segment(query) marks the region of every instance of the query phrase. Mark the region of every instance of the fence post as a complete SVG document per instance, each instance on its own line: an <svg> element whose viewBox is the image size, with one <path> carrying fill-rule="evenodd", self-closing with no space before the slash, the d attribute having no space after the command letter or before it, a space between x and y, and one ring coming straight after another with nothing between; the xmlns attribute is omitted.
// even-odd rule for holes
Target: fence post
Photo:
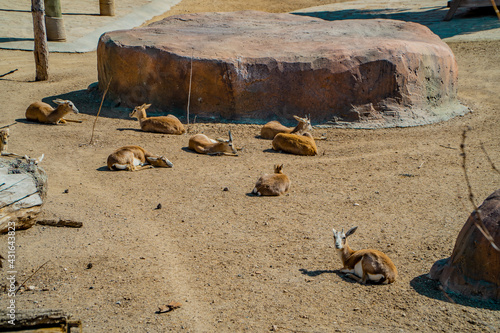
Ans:
<svg viewBox="0 0 500 333"><path fill-rule="evenodd" d="M45 21L48 41L58 41L62 42L66 41L66 34L63 20L62 15L61 4L60 0L44 0L45 8Z"/></svg>
<svg viewBox="0 0 500 333"><path fill-rule="evenodd" d="M114 16L115 14L115 9L114 0L99 0L100 14L102 16Z"/></svg>
<svg viewBox="0 0 500 333"><path fill-rule="evenodd" d="M48 52L46 36L45 23L43 18L44 14L44 7L43 0L31 0L32 6L31 10L33 19L34 39L34 54L36 66L36 81L41 81L48 80Z"/></svg>

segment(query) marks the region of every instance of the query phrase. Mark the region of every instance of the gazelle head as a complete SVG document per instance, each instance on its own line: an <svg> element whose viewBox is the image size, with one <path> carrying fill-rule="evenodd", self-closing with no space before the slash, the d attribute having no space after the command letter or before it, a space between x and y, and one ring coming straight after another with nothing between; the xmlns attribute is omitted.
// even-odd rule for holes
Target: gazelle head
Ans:
<svg viewBox="0 0 500 333"><path fill-rule="evenodd" d="M8 141L9 133L9 128L5 128L0 130L0 137L2 145L7 145Z"/></svg>
<svg viewBox="0 0 500 333"><path fill-rule="evenodd" d="M347 237L354 233L357 229L358 228L357 226L348 230L345 234L342 228L342 231L336 231L334 228L333 231L335 244L335 248L338 250L342 250L345 246L347 242Z"/></svg>
<svg viewBox="0 0 500 333"><path fill-rule="evenodd" d="M170 168L173 167L173 163L169 161L166 157L162 156L158 157L147 157L148 162L155 167L166 167Z"/></svg>
<svg viewBox="0 0 500 333"><path fill-rule="evenodd" d="M283 172L283 164L279 165L280 164L276 164L274 167L274 173L278 174L282 174Z"/></svg>
<svg viewBox="0 0 500 333"><path fill-rule="evenodd" d="M65 107L74 113L77 114L80 112L70 100L54 99L56 100L53 100L54 103L61 106L67 106Z"/></svg>
<svg viewBox="0 0 500 333"><path fill-rule="evenodd" d="M232 154L237 154L237 150L233 143L233 139L231 131L228 132L229 140L226 141L228 148L229 148L227 152L229 152L230 149Z"/></svg>
<svg viewBox="0 0 500 333"><path fill-rule="evenodd" d="M133 110L129 115L129 117L134 118L132 117L139 118L139 115L142 115L145 110L149 108L152 105L150 104L144 104L140 106L136 106Z"/></svg>
<svg viewBox="0 0 500 333"><path fill-rule="evenodd" d="M27 155L24 156L24 158L28 164L33 165L37 165L42 162L42 161L44 158L44 154L43 154L38 158L31 158Z"/></svg>
<svg viewBox="0 0 500 333"><path fill-rule="evenodd" d="M296 126L299 127L300 127L300 131L312 131L313 129L311 125L310 117L306 116L303 118L299 117L294 115L293 117L300 123Z"/></svg>

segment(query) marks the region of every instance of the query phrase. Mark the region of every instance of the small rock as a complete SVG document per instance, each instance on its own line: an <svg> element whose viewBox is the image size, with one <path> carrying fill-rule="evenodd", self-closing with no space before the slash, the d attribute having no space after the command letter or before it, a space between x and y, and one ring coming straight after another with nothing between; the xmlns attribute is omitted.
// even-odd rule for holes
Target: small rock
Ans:
<svg viewBox="0 0 500 333"><path fill-rule="evenodd" d="M92 263L88 263L87 267L85 268L90 269L94 266L93 265Z"/></svg>
<svg viewBox="0 0 500 333"><path fill-rule="evenodd" d="M62 192L65 194L69 193L69 189L66 189Z"/></svg>
<svg viewBox="0 0 500 333"><path fill-rule="evenodd" d="M159 203L156 208L157 210L162 209L162 207L161 203Z"/></svg>
<svg viewBox="0 0 500 333"><path fill-rule="evenodd" d="M223 190L224 191L229 191L229 188L228 187L224 187Z"/></svg>

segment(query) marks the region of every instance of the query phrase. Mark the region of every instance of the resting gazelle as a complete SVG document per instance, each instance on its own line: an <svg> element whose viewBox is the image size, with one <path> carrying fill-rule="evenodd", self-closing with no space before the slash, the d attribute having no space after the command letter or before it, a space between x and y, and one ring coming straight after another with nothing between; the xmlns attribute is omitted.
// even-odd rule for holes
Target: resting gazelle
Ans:
<svg viewBox="0 0 500 333"><path fill-rule="evenodd" d="M386 284L394 282L398 274L395 266L389 257L380 251L372 249L367 249L355 251L350 248L347 242L347 237L351 235L357 230L357 226L350 229L346 232L333 230L336 251L339 255L343 265L341 272L353 279L364 284L369 280L377 283Z"/></svg>

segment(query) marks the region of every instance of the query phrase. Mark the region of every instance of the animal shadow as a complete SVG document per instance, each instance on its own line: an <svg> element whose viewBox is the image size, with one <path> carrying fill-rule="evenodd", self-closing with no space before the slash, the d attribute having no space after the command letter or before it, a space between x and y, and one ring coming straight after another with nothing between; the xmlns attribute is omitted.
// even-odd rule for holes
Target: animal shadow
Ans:
<svg viewBox="0 0 500 333"><path fill-rule="evenodd" d="M98 168L97 167L96 171L106 172L107 171L111 172L107 166L102 166Z"/></svg>
<svg viewBox="0 0 500 333"><path fill-rule="evenodd" d="M328 274L337 273L341 271L335 270L315 270L311 271L304 268L302 268L298 270L304 275L306 275L310 277L315 277L325 273Z"/></svg>
<svg viewBox="0 0 500 333"><path fill-rule="evenodd" d="M263 152L267 153L271 153L280 154L280 152L275 150L271 148L267 149L266 148Z"/></svg>

